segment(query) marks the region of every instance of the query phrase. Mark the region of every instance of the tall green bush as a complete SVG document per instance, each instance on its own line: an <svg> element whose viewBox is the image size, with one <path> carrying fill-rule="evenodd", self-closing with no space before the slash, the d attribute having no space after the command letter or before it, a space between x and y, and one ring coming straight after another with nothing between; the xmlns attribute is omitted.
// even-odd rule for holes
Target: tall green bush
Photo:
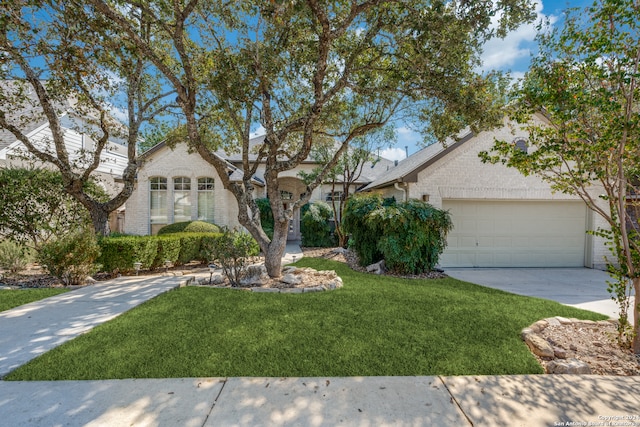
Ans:
<svg viewBox="0 0 640 427"><path fill-rule="evenodd" d="M373 194L356 194L347 200L343 216L342 223L344 229L346 233L350 234L349 246L358 254L359 260L362 265L368 265L379 261L384 258L377 245L382 230L376 229L375 224L366 222L367 216L374 210L383 206L384 200L381 195Z"/></svg>
<svg viewBox="0 0 640 427"><path fill-rule="evenodd" d="M380 196L366 195L352 198L346 207L345 224L353 238L353 247L360 258L360 262L365 265L384 259L387 267L395 272L414 274L432 270L438 262L439 257L446 247L446 237L453 225L448 212L436 208L424 202L415 200L399 203L392 201L385 202Z"/></svg>
<svg viewBox="0 0 640 427"><path fill-rule="evenodd" d="M153 263L152 268L156 268L164 266L166 261L170 261L172 264L177 265L179 258L181 246L181 241L180 236L172 235L157 236L158 242L158 248L156 256Z"/></svg>
<svg viewBox="0 0 640 427"><path fill-rule="evenodd" d="M180 249L177 261L177 265L183 265L191 261L199 258L201 244L202 238L202 233L193 233L190 232L186 233L182 233L179 235L180 243Z"/></svg>
<svg viewBox="0 0 640 427"><path fill-rule="evenodd" d="M302 245L309 247L330 247L335 246L336 240L331 228L330 221L333 215L333 212L329 205L321 201L317 201L309 205L304 205L308 207L303 210L301 225Z"/></svg>
<svg viewBox="0 0 640 427"><path fill-rule="evenodd" d="M66 193L61 173L57 171L34 168L30 169L22 168L0 168L0 237L5 237L36 250L50 240L74 233L79 227L92 224L87 210L76 200ZM84 183L84 191L97 200L108 200L108 194L91 178Z"/></svg>
<svg viewBox="0 0 640 427"><path fill-rule="evenodd" d="M46 266L47 270L53 275L57 277L66 285L80 285L84 284L87 277L98 271L100 267L95 263L100 255L100 250L95 233L90 228L86 228L77 232L56 240L48 242L41 247L38 254L38 259L41 264Z"/></svg>

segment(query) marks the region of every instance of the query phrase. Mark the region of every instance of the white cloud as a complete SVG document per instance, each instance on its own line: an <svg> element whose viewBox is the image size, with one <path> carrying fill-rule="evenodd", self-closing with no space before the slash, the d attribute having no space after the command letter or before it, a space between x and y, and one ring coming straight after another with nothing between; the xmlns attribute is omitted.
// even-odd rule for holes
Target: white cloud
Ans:
<svg viewBox="0 0 640 427"><path fill-rule="evenodd" d="M542 12L543 8L542 2L537 2L535 6L536 19L533 23L524 24L508 34L504 39L494 38L485 43L482 58L482 71L488 71L494 69L501 69L513 67L520 61L528 59L531 53L531 48L534 47L534 40L537 33L536 24L543 20L548 18L552 24L557 21L557 17L551 15L547 16ZM500 15L494 18L494 25L497 25Z"/></svg>
<svg viewBox="0 0 640 427"><path fill-rule="evenodd" d="M394 148L390 147L385 149L380 152L380 156L386 159L391 160L402 160L406 158L406 154L404 149L398 148Z"/></svg>
<svg viewBox="0 0 640 427"><path fill-rule="evenodd" d="M120 108L111 104L108 104L108 109L111 116L120 122L124 124L127 124L129 119L128 114L128 110L125 108Z"/></svg>

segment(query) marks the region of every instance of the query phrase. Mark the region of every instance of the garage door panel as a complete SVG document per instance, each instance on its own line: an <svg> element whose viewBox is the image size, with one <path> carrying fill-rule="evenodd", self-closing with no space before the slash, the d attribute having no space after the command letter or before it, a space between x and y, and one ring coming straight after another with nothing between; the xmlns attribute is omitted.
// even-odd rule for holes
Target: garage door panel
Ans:
<svg viewBox="0 0 640 427"><path fill-rule="evenodd" d="M544 202L516 201L512 202L462 201L450 201L444 200L443 208L450 211L454 226L448 237L448 246L441 258L441 266L448 267L552 267L582 266L584 262L586 207L580 202Z"/></svg>

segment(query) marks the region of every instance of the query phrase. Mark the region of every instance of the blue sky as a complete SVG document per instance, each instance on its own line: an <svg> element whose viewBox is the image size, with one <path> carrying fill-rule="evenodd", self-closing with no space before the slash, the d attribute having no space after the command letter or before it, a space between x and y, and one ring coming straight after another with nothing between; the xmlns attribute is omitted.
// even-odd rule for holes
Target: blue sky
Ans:
<svg viewBox="0 0 640 427"><path fill-rule="evenodd" d="M536 44L534 38L536 34L535 23L522 26L508 35L505 39L498 39L492 40L485 45L483 56L484 70L496 69L510 72L514 78L522 77L528 68L531 56L536 52ZM572 7L578 7L583 8L592 4L593 0L537 0L536 11L539 20L548 17L554 25L562 25L563 11ZM393 160L400 160L405 158L405 147L408 147L409 154L413 154L421 148L420 144L422 137L418 134L398 124L396 128L397 134L397 144L393 147L389 147L379 153L384 157Z"/></svg>

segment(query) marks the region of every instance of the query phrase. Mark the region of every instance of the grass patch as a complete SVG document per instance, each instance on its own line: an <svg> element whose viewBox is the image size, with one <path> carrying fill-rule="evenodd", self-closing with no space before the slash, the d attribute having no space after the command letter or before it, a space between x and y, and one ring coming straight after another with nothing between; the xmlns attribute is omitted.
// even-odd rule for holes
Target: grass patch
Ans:
<svg viewBox="0 0 640 427"><path fill-rule="evenodd" d="M449 278L437 280L407 280L356 273L340 263L317 259L304 259L296 264L321 269L335 269L344 281L344 288L335 291L307 294L271 294L191 287L183 288L164 294L45 354L11 373L5 380L52 380L188 377L265 376L281 377L302 376L442 375L520 374L543 373L541 368L519 337L521 329L540 319L557 315L596 320L605 319L602 315L565 306L551 301L515 295Z"/></svg>
<svg viewBox="0 0 640 427"><path fill-rule="evenodd" d="M31 289L0 290L0 312L14 308L19 306L25 304L43 299L63 293L68 291L68 289L58 288L34 288Z"/></svg>

